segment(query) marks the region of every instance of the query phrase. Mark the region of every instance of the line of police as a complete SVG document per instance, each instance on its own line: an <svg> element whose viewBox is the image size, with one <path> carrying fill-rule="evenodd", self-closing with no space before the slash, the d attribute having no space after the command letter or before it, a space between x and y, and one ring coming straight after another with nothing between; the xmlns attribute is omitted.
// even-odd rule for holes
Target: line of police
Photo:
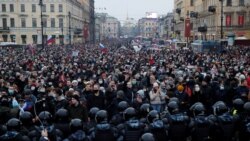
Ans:
<svg viewBox="0 0 250 141"><path fill-rule="evenodd" d="M184 141L188 140L197 141L250 141L250 102L244 103L240 98L233 100L234 107L230 110L223 101L218 101L212 106L213 114L209 115L206 114L206 110L203 104L199 102L192 105L187 113L183 112L179 109L179 100L174 97L169 100L166 109L162 113L158 113L155 109L153 111L149 103L142 104L138 112L125 101L118 102L118 113L116 114L109 120L107 111L94 107L89 110L89 121L85 123L79 119L72 119L69 123L69 115L67 109L59 109L53 117L48 111L42 111L37 117L41 124L34 125L32 121L33 117L31 113L27 111L21 112L19 118L11 118L5 125L1 125L0 140L3 141L44 141L48 140L53 141L101 141L105 140L110 141L139 141Z"/></svg>

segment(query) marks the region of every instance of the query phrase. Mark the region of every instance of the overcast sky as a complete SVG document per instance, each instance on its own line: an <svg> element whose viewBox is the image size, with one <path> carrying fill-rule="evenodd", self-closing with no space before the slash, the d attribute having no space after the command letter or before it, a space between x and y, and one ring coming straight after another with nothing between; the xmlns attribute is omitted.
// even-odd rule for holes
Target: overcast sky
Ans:
<svg viewBox="0 0 250 141"><path fill-rule="evenodd" d="M96 12L103 12L107 13L112 16L117 18L122 21L124 21L126 18L127 13L130 18L133 18L137 20L141 18L141 17L145 17L145 13L148 12L156 12L161 15L163 14L167 14L168 12L172 12L173 8L173 1L175 0L95 0L95 7Z"/></svg>

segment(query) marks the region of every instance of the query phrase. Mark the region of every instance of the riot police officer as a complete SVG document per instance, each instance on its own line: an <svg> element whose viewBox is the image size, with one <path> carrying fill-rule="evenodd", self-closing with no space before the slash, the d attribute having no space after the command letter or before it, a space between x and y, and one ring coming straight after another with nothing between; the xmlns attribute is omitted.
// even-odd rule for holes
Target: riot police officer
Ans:
<svg viewBox="0 0 250 141"><path fill-rule="evenodd" d="M223 101L218 101L212 106L214 113L214 117L210 118L214 123L214 125L211 130L212 131L211 137L212 135L213 140L224 140L231 141L235 138L236 128L237 117L232 116L229 111L227 106L226 105Z"/></svg>
<svg viewBox="0 0 250 141"><path fill-rule="evenodd" d="M210 133L210 127L211 127L213 123L205 113L205 107L202 103L198 102L196 102L190 107L190 111L193 115L193 118L191 118L190 125L192 141L205 141L211 140Z"/></svg>
<svg viewBox="0 0 250 141"><path fill-rule="evenodd" d="M37 140L41 139L43 140L47 140L47 137L49 140L58 141L56 140L61 140L62 134L62 132L54 127L53 120L53 118L51 114L47 111L42 111L38 116L40 122L40 126L35 126L35 130L34 130L29 133L29 137L33 140ZM41 132L46 132L47 135L48 133L48 138L46 135L46 139L44 136L41 136Z"/></svg>
<svg viewBox="0 0 250 141"><path fill-rule="evenodd" d="M96 125L95 117L96 113L100 110L98 107L92 107L89 111L88 115L89 119L90 120L86 123L84 123L84 129L85 127L84 132L85 130L88 135L88 133L87 132L91 129L95 127Z"/></svg>
<svg viewBox="0 0 250 141"><path fill-rule="evenodd" d="M33 116L30 112L26 111L23 111L25 112L21 112L19 118L22 124L20 132L23 134L28 135L29 132L35 129L34 124L32 118L33 120Z"/></svg>
<svg viewBox="0 0 250 141"><path fill-rule="evenodd" d="M64 108L57 110L55 114L55 119L54 126L55 128L60 130L63 134L63 137L68 137L70 133L69 124L69 114L67 109L62 109Z"/></svg>
<svg viewBox="0 0 250 141"><path fill-rule="evenodd" d="M249 141L250 139L250 102L246 102L244 105L244 115L240 123L239 137L239 141Z"/></svg>
<svg viewBox="0 0 250 141"><path fill-rule="evenodd" d="M143 124L138 120L136 111L133 107L129 107L124 111L123 115L125 122L126 123L118 125L118 130L122 132L119 133L122 135L122 140L127 141L137 141L139 140L141 136L144 132L145 125Z"/></svg>
<svg viewBox="0 0 250 141"><path fill-rule="evenodd" d="M156 141L164 141L168 140L168 124L162 120L161 121L159 113L155 110L151 110L148 114L147 116L148 126L148 130L147 128L148 132L149 132L153 134Z"/></svg>
<svg viewBox="0 0 250 141"><path fill-rule="evenodd" d="M108 121L108 114L106 110L101 110L97 112L95 118L97 124L96 125L94 128L90 129L90 139L94 141L103 141L104 139L110 141L114 141L118 138L116 129L109 124Z"/></svg>
<svg viewBox="0 0 250 141"><path fill-rule="evenodd" d="M72 119L70 123L70 129L71 133L69 137L63 140L64 141L87 141L88 139L88 138L83 130L83 123L81 119L79 119L75 118L77 119Z"/></svg>
<svg viewBox="0 0 250 141"><path fill-rule="evenodd" d="M147 121L147 119L146 118L149 112L153 109L149 103L145 103L140 106L139 114L140 122L144 123L145 125Z"/></svg>
<svg viewBox="0 0 250 141"><path fill-rule="evenodd" d="M26 141L28 139L27 136L22 135L19 131L21 127L21 121L19 119L15 118L12 118L8 120L6 124L7 128L7 132L1 136L0 135L0 140L3 141Z"/></svg>
<svg viewBox="0 0 250 141"><path fill-rule="evenodd" d="M112 124L116 126L117 125L124 122L123 115L124 110L128 108L129 106L128 102L124 101L122 101L118 103L118 108L117 106L118 110L118 113L113 116L110 122Z"/></svg>
<svg viewBox="0 0 250 141"><path fill-rule="evenodd" d="M172 101L167 104L168 108L169 114L166 115L167 120L168 118L169 126L169 136L170 140L175 141L183 141L187 139L188 135L188 130L189 118L186 114L179 111L179 106L177 102L176 101Z"/></svg>

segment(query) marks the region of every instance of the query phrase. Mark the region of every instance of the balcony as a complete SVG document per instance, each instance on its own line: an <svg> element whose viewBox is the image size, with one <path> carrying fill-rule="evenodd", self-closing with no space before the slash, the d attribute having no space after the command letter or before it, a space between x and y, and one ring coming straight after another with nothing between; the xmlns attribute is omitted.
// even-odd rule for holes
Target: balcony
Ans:
<svg viewBox="0 0 250 141"><path fill-rule="evenodd" d="M177 8L176 11L176 13L180 14L181 13L181 9L179 8Z"/></svg>
<svg viewBox="0 0 250 141"><path fill-rule="evenodd" d="M207 27L205 26L200 26L202 27L198 27L198 32L203 32L201 33L206 32L207 32Z"/></svg>
<svg viewBox="0 0 250 141"><path fill-rule="evenodd" d="M9 27L0 27L0 33L9 33L10 31Z"/></svg>
<svg viewBox="0 0 250 141"><path fill-rule="evenodd" d="M78 28L77 28L75 29L74 30L74 34L81 34L82 33L82 29Z"/></svg>

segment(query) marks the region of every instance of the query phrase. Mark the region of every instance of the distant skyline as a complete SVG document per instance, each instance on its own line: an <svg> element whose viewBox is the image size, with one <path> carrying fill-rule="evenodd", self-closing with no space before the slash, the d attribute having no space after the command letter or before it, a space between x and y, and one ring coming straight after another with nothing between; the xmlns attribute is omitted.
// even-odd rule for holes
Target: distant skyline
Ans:
<svg viewBox="0 0 250 141"><path fill-rule="evenodd" d="M95 12L99 13L104 12L102 13L107 13L112 16L116 18L122 22L127 19L127 14L129 18L135 18L133 19L138 20L141 18L146 16L146 12L155 12L159 14L157 15L165 15L168 13L173 11L173 6L174 0L95 0Z"/></svg>

